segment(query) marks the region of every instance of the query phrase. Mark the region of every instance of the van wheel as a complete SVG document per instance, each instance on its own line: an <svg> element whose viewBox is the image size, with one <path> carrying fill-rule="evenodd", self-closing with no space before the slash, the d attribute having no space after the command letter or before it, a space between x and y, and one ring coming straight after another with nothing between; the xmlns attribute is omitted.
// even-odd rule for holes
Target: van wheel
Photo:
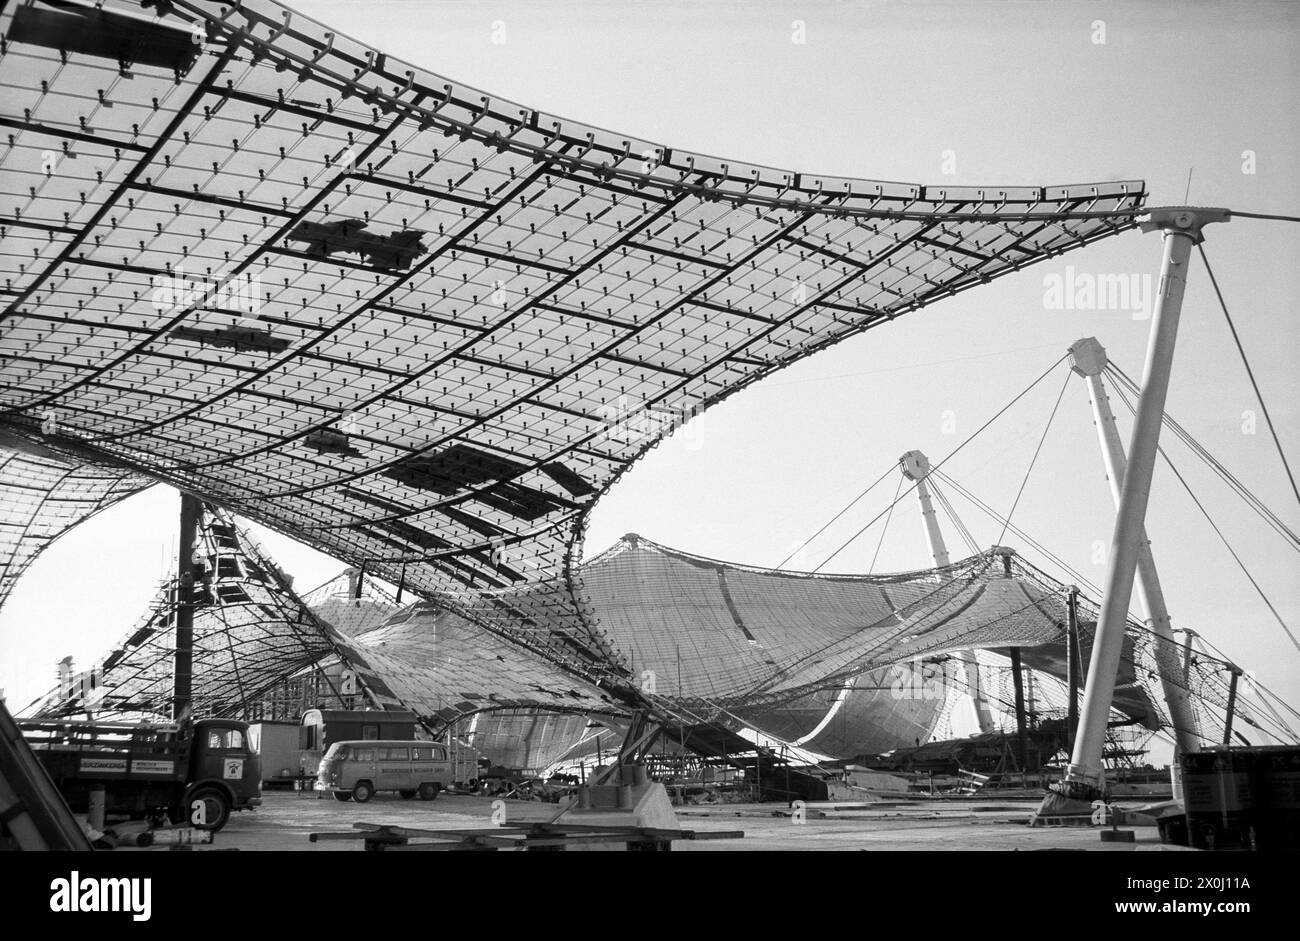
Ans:
<svg viewBox="0 0 1300 941"><path fill-rule="evenodd" d="M436 783L429 783L427 782L420 785L418 791L418 795L421 800L428 801L434 800L438 795L441 789L441 785Z"/></svg>
<svg viewBox="0 0 1300 941"><path fill-rule="evenodd" d="M333 796L336 801L345 802L350 801L353 795L351 791L334 791Z"/></svg>
<svg viewBox="0 0 1300 941"><path fill-rule="evenodd" d="M373 786L368 781L360 781L355 784L352 793L353 799L359 803L364 803L370 800L374 792Z"/></svg>
<svg viewBox="0 0 1300 941"><path fill-rule="evenodd" d="M399 790L400 797L409 800L417 796L417 790L412 790L408 789L406 790Z"/></svg>
<svg viewBox="0 0 1300 941"><path fill-rule="evenodd" d="M190 795L187 801L188 815L189 822L197 829L216 832L222 829L229 820L230 812L229 802L224 794L215 788L205 787L197 790ZM203 820L200 824L196 817ZM202 809L196 806L202 804Z"/></svg>

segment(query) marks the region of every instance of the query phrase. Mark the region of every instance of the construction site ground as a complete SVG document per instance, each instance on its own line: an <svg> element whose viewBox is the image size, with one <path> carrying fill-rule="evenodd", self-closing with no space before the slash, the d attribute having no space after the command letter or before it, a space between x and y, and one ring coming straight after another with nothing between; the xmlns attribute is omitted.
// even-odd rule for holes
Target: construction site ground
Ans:
<svg viewBox="0 0 1300 941"><path fill-rule="evenodd" d="M1156 827L1134 827L1134 843L1102 842L1098 828L1031 828L1027 821L1040 802L1036 796L1022 799L922 800L860 804L808 803L803 821L799 823L788 806L778 803L687 806L676 809L683 831L744 831L743 839L675 842L673 851L857 850L978 850L1001 851L1085 850L1125 852L1178 849L1161 844ZM236 813L211 844L194 850L297 851L362 851L362 840L310 842L310 833L352 831L354 822L425 829L472 829L492 826L494 798L444 793L431 803L381 793L365 804L318 798L314 792L265 792L263 806L252 812ZM551 820L561 808L551 802L503 801L507 825ZM117 852L166 851L165 845L146 849L121 849Z"/></svg>

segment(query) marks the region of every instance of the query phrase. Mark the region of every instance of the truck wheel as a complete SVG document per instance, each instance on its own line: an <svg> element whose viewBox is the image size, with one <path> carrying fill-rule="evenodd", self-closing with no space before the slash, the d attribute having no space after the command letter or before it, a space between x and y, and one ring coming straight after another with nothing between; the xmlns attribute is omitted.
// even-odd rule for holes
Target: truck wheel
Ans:
<svg viewBox="0 0 1300 941"><path fill-rule="evenodd" d="M190 795L187 801L188 819L191 825L198 829L215 832L221 830L229 820L230 814L229 802L224 794L216 788L205 787L197 790Z"/></svg>
<svg viewBox="0 0 1300 941"><path fill-rule="evenodd" d="M352 794L354 800L359 803L364 803L370 800L374 792L372 785L365 780L355 783Z"/></svg>
<svg viewBox="0 0 1300 941"><path fill-rule="evenodd" d="M434 800L438 795L441 789L441 784L425 782L420 785L418 789L418 795L421 800L428 801Z"/></svg>
<svg viewBox="0 0 1300 941"><path fill-rule="evenodd" d="M341 802L346 802L352 799L352 791L334 791L333 794L334 799Z"/></svg>
<svg viewBox="0 0 1300 941"><path fill-rule="evenodd" d="M400 797L409 800L417 796L417 790L405 789L407 790L399 790Z"/></svg>

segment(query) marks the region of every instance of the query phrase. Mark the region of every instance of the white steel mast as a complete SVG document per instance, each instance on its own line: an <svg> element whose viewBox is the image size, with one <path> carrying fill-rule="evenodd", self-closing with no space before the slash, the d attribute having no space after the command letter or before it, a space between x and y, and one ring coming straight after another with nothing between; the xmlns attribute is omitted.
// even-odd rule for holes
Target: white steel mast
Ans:
<svg viewBox="0 0 1300 941"><path fill-rule="evenodd" d="M936 516L927 480L931 469L928 459L921 451L913 450L900 457L899 463L905 477L915 482L917 495L929 547L936 567L942 569L950 565L950 558ZM957 659L963 664L968 690L980 732L987 733L996 729L988 702L982 687L978 662L974 651L967 649L956 654Z"/></svg>
<svg viewBox="0 0 1300 941"><path fill-rule="evenodd" d="M1176 745L1180 752L1196 752L1200 746L1198 730L1188 691L1176 678L1182 673L1179 652L1148 537L1143 526L1137 549L1137 588L1141 604L1147 615L1147 623L1155 635L1154 653L1172 723ZM1094 337L1078 340L1069 348L1072 369L1086 379L1105 467L1114 501L1118 507L1127 466L1127 460L1103 379L1101 374L1108 362L1105 350Z"/></svg>
<svg viewBox="0 0 1300 941"><path fill-rule="evenodd" d="M1144 525L1172 365L1173 355L1192 246L1202 241L1202 226L1229 218L1228 210L1184 207L1153 209L1138 218L1141 230L1163 232L1163 256L1142 383L1111 544L1101 610L1093 644L1074 749L1065 776L1039 810L1048 812L1058 799L1092 801L1104 795L1103 749L1135 577L1139 545L1144 541Z"/></svg>

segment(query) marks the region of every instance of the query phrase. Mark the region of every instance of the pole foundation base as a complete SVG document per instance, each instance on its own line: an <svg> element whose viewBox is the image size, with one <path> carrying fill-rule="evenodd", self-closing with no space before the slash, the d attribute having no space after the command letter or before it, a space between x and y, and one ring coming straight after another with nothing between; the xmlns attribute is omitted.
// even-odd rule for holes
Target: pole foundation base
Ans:
<svg viewBox="0 0 1300 941"><path fill-rule="evenodd" d="M1085 780L1067 777L1048 785L1048 797L1057 796L1069 800L1086 802L1090 804L1096 801L1105 801L1108 795L1103 785Z"/></svg>
<svg viewBox="0 0 1300 941"><path fill-rule="evenodd" d="M1062 781L1052 784L1037 810L1031 815L1030 825L1035 827L1056 826L1095 826L1100 822L1110 823L1109 811L1103 812L1101 821L1097 820L1097 804L1104 801L1104 793L1100 787L1077 781Z"/></svg>

